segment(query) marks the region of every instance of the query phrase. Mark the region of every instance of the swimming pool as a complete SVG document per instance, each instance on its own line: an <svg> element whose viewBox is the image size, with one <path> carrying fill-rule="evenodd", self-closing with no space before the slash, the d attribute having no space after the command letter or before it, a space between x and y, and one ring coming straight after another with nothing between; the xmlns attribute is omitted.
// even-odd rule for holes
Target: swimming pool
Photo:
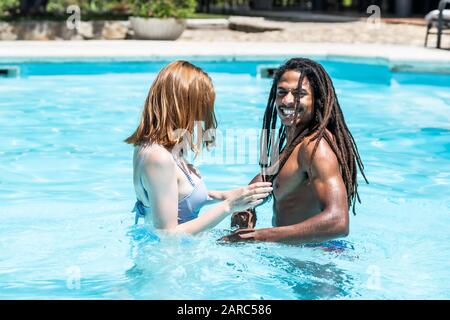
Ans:
<svg viewBox="0 0 450 320"><path fill-rule="evenodd" d="M149 86L158 71L168 61L102 62L23 62L19 64L21 77L0 79L0 298L5 299L303 299L450 299L450 102L450 75L393 73L382 64L323 61L324 65L333 78L347 122L358 144L371 185L359 184L363 203L357 207L357 216L351 216L350 235L342 244L349 248L343 251L265 243L238 245L218 245L215 240L227 231L229 220L224 221L213 231L197 236L159 240L141 226L133 227L134 217L131 213L135 198L132 184L131 147L121 142L134 129ZM259 129L271 80L256 77L257 65L277 64L282 61L195 61L211 75L217 91L217 115L220 129ZM252 161L252 150L245 149L245 163L203 164L199 166L209 188L231 188L247 183L258 171L258 165ZM258 227L270 227L271 205L259 208Z"/></svg>

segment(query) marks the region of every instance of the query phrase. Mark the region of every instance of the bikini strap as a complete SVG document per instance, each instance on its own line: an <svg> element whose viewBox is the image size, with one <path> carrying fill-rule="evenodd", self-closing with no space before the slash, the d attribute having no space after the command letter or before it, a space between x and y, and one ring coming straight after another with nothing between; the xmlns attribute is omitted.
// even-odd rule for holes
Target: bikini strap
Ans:
<svg viewBox="0 0 450 320"><path fill-rule="evenodd" d="M179 168L181 169L188 179L191 185L194 186L195 186L194 180L193 180L191 175L189 173L184 167L181 163L180 160L175 157L174 158L174 159Z"/></svg>
<svg viewBox="0 0 450 320"><path fill-rule="evenodd" d="M132 211L130 211L135 213L135 224L138 224L139 218L144 217L145 217L145 210L142 202L138 199L137 199L134 207Z"/></svg>
<svg viewBox="0 0 450 320"><path fill-rule="evenodd" d="M189 181L192 186L195 186L195 183L191 175L190 174L184 167L178 158L173 154L172 153L173 158L178 166L183 172L185 174ZM140 160L140 165L142 165L142 163L147 154L148 150L144 150ZM158 145L156 144L152 144L148 146L143 147L146 148L153 148L151 147Z"/></svg>

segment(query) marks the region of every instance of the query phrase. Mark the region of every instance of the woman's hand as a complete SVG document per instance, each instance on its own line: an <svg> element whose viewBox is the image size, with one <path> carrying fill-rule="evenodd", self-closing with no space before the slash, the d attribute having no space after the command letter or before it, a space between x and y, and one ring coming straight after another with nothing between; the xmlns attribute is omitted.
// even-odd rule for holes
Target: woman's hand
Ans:
<svg viewBox="0 0 450 320"><path fill-rule="evenodd" d="M225 201L228 205L231 213L239 211L244 211L248 209L253 208L258 205L262 203L264 199L273 191L272 183L268 182L258 182L247 186L227 191Z"/></svg>

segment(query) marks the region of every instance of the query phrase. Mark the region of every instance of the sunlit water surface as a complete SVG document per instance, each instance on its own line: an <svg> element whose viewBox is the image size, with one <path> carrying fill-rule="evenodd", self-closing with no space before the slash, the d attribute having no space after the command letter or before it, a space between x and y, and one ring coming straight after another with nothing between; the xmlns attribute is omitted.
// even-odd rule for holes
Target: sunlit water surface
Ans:
<svg viewBox="0 0 450 320"><path fill-rule="evenodd" d="M134 217L131 213L135 198L132 182L132 148L122 142L135 128L147 91L157 72L166 62L118 63L49 63L21 64L22 77L15 79L0 78L0 298L24 299L93 299L410 299L450 298L450 102L450 76L391 73L381 66L335 62L323 63L332 76L348 124L358 144L370 183L366 185L360 180L362 204L357 207L357 216L351 216L351 234L336 245L347 247L342 250L260 243L240 245L224 245L216 242L229 228L228 218L212 231L194 237L160 238L141 225L133 226ZM205 62L197 62L212 76L217 94L216 109L220 130L251 129L259 130L271 81L256 77L257 64L276 63L281 61L245 62ZM199 168L210 189L233 188L247 183L258 171L251 148L236 152L246 159L245 164L201 164ZM271 204L259 208L258 227L269 227L271 223ZM225 146L218 141L217 150Z"/></svg>

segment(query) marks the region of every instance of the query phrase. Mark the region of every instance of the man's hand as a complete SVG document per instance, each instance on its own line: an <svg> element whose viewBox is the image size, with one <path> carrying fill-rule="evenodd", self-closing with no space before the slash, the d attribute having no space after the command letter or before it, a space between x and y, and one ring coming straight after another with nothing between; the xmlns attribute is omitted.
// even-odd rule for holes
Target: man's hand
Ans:
<svg viewBox="0 0 450 320"><path fill-rule="evenodd" d="M219 241L228 242L236 242L251 241L255 241L259 240L258 234L258 230L252 229L239 229L234 232L230 234L219 239Z"/></svg>

